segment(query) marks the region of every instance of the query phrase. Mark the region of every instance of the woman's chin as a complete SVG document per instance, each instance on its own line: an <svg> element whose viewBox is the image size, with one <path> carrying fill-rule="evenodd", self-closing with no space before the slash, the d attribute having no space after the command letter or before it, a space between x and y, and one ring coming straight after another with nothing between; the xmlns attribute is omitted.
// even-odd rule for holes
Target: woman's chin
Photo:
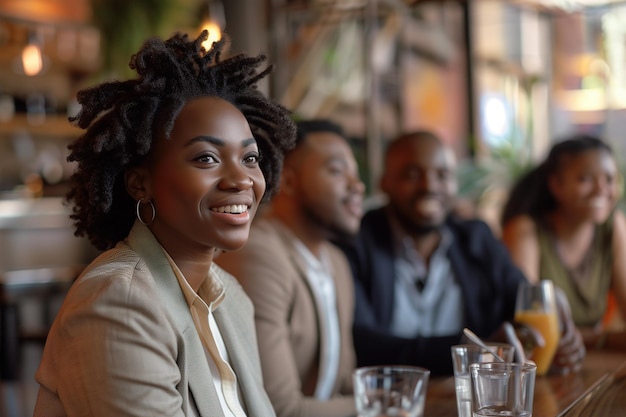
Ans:
<svg viewBox="0 0 626 417"><path fill-rule="evenodd" d="M223 251L231 251L239 249L244 246L248 239L248 232L246 235L237 239L224 239L217 248Z"/></svg>
<svg viewBox="0 0 626 417"><path fill-rule="evenodd" d="M592 210L589 214L590 217L593 222L597 224L601 224L605 222L610 217L611 211L611 210L604 208L602 209L598 209Z"/></svg>

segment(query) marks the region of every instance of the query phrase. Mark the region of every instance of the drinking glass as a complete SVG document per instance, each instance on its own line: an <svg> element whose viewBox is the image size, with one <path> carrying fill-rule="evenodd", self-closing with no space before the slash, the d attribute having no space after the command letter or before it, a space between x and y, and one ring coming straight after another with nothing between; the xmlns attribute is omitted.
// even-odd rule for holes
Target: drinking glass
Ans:
<svg viewBox="0 0 626 417"><path fill-rule="evenodd" d="M517 295L515 317L516 322L528 325L540 332L543 337L545 342L544 346L536 346L530 356L537 366L537 375L544 375L548 372L557 349L560 337L560 329L556 303L555 290L552 281L547 280L543 280L536 284L524 283L520 284Z"/></svg>
<svg viewBox="0 0 626 417"><path fill-rule="evenodd" d="M470 381L470 364L482 362L492 362L496 361L493 355L481 347L475 344L463 344L451 346L451 352L452 356L458 417L472 417L472 403ZM486 343L492 350L507 362L513 361L515 351L512 345L501 343Z"/></svg>
<svg viewBox="0 0 626 417"><path fill-rule="evenodd" d="M535 377L537 368L535 364L528 363L489 362L491 363L474 363L470 365L472 397L472 408L474 417L531 417L533 408Z"/></svg>
<svg viewBox="0 0 626 417"><path fill-rule="evenodd" d="M358 417L384 417L391 416L414 417L423 417L425 399L428 380L431 372L425 368L409 366L373 366L359 368L354 371L353 376L355 401Z"/></svg>

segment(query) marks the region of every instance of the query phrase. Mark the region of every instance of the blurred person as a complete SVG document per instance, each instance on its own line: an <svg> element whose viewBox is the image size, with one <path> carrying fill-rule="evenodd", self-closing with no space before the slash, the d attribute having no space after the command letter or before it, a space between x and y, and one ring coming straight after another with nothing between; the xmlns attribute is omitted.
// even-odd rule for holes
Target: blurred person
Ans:
<svg viewBox="0 0 626 417"><path fill-rule="evenodd" d="M255 416L262 417L275 415L263 387L253 320L253 306L236 280L212 262L216 250L236 249L246 242L251 221L263 196L271 195L278 179L283 153L294 145L295 129L288 111L259 93L254 86L272 68L256 71L266 58L240 55L221 60L225 39L205 51L200 44L207 36L206 30L195 41L180 33L166 40L150 38L132 58L129 66L139 74L134 80L106 82L78 93L82 111L72 120L86 132L70 145L69 160L78 163L68 195L77 235L86 235L96 247L106 251L86 268L68 293L50 331L36 379L40 385L34 416Z"/></svg>
<svg viewBox="0 0 626 417"><path fill-rule="evenodd" d="M626 219L617 206L623 184L611 147L599 138L582 134L576 134L554 144L545 160L519 180L512 189L502 215L503 239L514 261L532 282L548 278L564 291L571 306L574 323L581 329L587 345L591 347L606 345L606 336L602 327L607 308L608 293L612 292L622 317L626 317ZM626 347L626 337L622 336L618 346ZM621 338L612 336L613 343Z"/></svg>
<svg viewBox="0 0 626 417"><path fill-rule="evenodd" d="M506 321L513 321L518 284L527 281L522 272L513 264L505 247L493 234L488 225L481 220L461 218L455 214L457 185L456 160L453 150L430 131L416 131L399 135L388 146L380 185L388 200L386 205L368 211L363 217L359 234L351 243L341 245L350 260L354 275L356 300L354 340L358 366L382 364L406 364L426 367L435 375L452 373L450 346L465 342L462 332L466 326L483 339L492 339L502 334L501 325ZM584 347L574 333L562 350L561 365L569 370L578 369L584 356Z"/></svg>
<svg viewBox="0 0 626 417"><path fill-rule="evenodd" d="M355 234L359 226L364 185L359 178L357 163L340 127L327 120L306 120L298 122L296 148L286 155L279 190L264 215L253 222L249 240L242 249L221 254L215 261L239 280L255 305L255 318L265 387L279 417L309 416L313 417L352 416L356 414L352 390L352 373L355 364L351 329L353 317L353 286L350 268L343 254L329 240Z"/></svg>

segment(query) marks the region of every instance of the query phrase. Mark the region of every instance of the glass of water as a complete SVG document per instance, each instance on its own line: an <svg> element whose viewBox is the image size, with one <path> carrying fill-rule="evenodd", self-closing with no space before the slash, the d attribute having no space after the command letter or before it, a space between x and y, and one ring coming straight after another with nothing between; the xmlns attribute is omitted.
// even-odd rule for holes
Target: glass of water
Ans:
<svg viewBox="0 0 626 417"><path fill-rule="evenodd" d="M458 415L460 417L472 417L472 403L470 383L470 364L480 362L492 362L497 361L491 353L479 346L474 344L452 345L451 350L453 366ZM512 345L501 343L488 343L488 346L499 356L508 362L513 362L515 350Z"/></svg>
<svg viewBox="0 0 626 417"><path fill-rule="evenodd" d="M414 417L423 417L424 406L430 371L424 368L408 366L374 366L355 369L353 376L354 384L354 394L358 417L384 417L391 416Z"/></svg>
<svg viewBox="0 0 626 417"><path fill-rule="evenodd" d="M492 362L490 363L474 363L470 365L472 396L472 408L474 417L501 417L505 416L516 417L532 417L534 390L537 367L534 363L512 363Z"/></svg>

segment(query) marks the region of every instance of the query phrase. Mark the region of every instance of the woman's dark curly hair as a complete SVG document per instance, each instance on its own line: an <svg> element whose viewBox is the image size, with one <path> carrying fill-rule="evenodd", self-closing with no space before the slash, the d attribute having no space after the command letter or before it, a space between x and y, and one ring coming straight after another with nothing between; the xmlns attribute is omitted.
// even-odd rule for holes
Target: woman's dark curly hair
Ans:
<svg viewBox="0 0 626 417"><path fill-rule="evenodd" d="M78 93L78 101L82 106L80 113L69 120L86 131L69 147L68 161L78 161L77 169L70 179L71 188L66 197L73 206L71 217L75 223L77 237L87 235L93 245L102 250L110 248L127 236L134 221L135 203L126 191L124 176L129 167L140 165L146 158L155 140L169 137L178 114L190 98L206 95L219 97L233 104L243 113L257 142L261 156L260 167L267 183L265 198L269 198L277 186L284 153L294 146L296 128L289 111L266 97L256 89L256 83L271 71L271 65L258 73L257 69L267 58L263 55L252 57L241 54L222 60L221 55L227 41L224 37L207 51L200 45L209 34L205 30L194 42L185 34L177 34L165 41L155 38L147 40L139 51L132 57L129 66L140 75L134 80L106 82Z"/></svg>
<svg viewBox="0 0 626 417"><path fill-rule="evenodd" d="M562 167L567 156L576 156L585 152L599 150L613 156L612 148L606 143L597 137L584 134L575 134L556 143L551 149L545 161L529 171L517 181L510 191L508 200L504 206L501 218L501 225L504 225L513 218L519 215L525 214L537 221L542 221L543 216L556 208L557 202L549 188L548 181L549 177L558 172Z"/></svg>

